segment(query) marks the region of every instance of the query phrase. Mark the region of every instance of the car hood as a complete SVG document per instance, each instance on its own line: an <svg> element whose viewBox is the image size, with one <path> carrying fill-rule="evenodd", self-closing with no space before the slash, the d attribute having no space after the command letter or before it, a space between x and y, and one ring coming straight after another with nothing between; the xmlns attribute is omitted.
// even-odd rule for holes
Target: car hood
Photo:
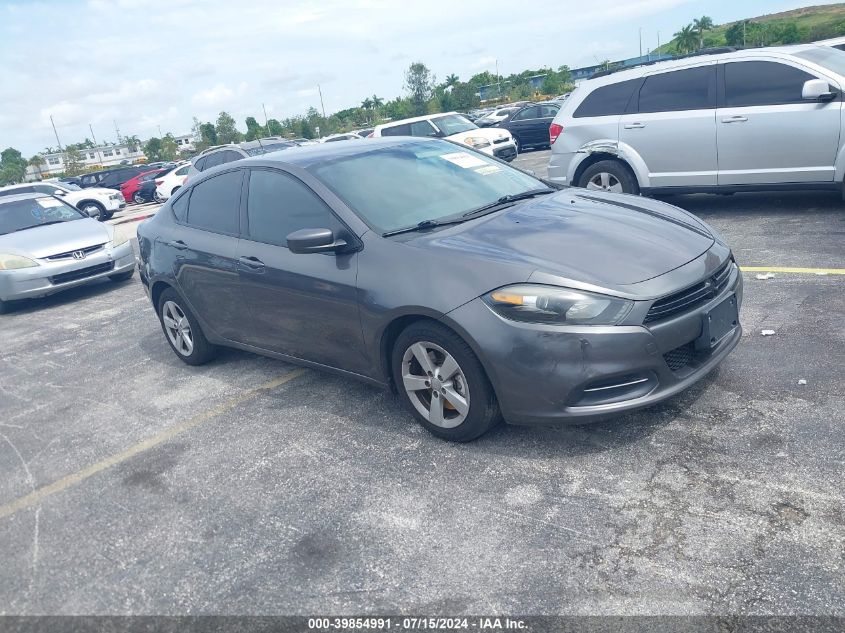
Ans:
<svg viewBox="0 0 845 633"><path fill-rule="evenodd" d="M714 238L706 225L682 210L667 204L631 196L623 196L583 190L567 189L552 195L536 198L499 212L414 239L415 246L454 252L453 256L488 259L512 263L520 269L525 268L607 288L618 288L660 276L697 258L714 244ZM449 256L439 261L450 261Z"/></svg>
<svg viewBox="0 0 845 633"><path fill-rule="evenodd" d="M485 138L492 142L501 139L509 139L511 136L507 130L498 128L483 128L473 129L446 137L448 139L464 144L462 139L469 137L480 137Z"/></svg>
<svg viewBox="0 0 845 633"><path fill-rule="evenodd" d="M39 258L80 249L109 242L111 238L111 232L107 227L93 218L84 219L37 227L0 236L0 252L18 254Z"/></svg>

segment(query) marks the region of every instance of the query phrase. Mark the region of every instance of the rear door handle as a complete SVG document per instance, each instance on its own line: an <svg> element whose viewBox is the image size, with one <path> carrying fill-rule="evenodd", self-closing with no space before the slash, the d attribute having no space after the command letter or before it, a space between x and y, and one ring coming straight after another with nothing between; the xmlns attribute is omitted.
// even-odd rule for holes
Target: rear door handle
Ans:
<svg viewBox="0 0 845 633"><path fill-rule="evenodd" d="M165 244L168 246L180 250L184 250L188 248L187 244L180 240L176 240L174 241L170 241Z"/></svg>
<svg viewBox="0 0 845 633"><path fill-rule="evenodd" d="M244 272L257 273L263 273L266 267L264 263L259 259L255 257L251 257L241 256L238 261L240 267Z"/></svg>
<svg viewBox="0 0 845 633"><path fill-rule="evenodd" d="M646 127L644 123L638 122L632 122L634 123L624 124L624 129L641 129Z"/></svg>
<svg viewBox="0 0 845 633"><path fill-rule="evenodd" d="M737 116L732 116L721 119L723 123L727 123L744 122L748 121L747 117L740 115L735 115Z"/></svg>

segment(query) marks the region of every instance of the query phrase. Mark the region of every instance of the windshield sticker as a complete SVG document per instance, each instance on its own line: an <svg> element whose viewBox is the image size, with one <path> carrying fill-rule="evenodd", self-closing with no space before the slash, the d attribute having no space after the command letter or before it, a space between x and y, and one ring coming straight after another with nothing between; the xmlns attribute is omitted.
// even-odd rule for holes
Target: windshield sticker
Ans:
<svg viewBox="0 0 845 633"><path fill-rule="evenodd" d="M467 169L475 167L482 167L487 165L487 163L481 159L473 156L465 152L457 152L453 153L441 155L441 158L461 167Z"/></svg>
<svg viewBox="0 0 845 633"><path fill-rule="evenodd" d="M474 170L474 171L480 175L488 175L494 173L500 172L501 168L497 165L485 165L487 166L480 167Z"/></svg>
<svg viewBox="0 0 845 633"><path fill-rule="evenodd" d="M43 208L61 207L63 204L61 201L49 198L45 198L41 199L36 199L37 203Z"/></svg>

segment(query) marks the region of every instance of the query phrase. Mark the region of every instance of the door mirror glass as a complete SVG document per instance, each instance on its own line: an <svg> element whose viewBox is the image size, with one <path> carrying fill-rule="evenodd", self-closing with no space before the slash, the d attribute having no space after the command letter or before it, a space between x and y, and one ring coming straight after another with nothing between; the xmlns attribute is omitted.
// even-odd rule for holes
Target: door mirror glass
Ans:
<svg viewBox="0 0 845 633"><path fill-rule="evenodd" d="M55 189L52 195L59 196L63 196L67 193L63 190L59 189Z"/></svg>
<svg viewBox="0 0 845 633"><path fill-rule="evenodd" d="M819 79L812 79L805 82L802 89L802 98L805 100L815 101L822 100L831 100L835 95L830 90L829 84L825 80Z"/></svg>
<svg viewBox="0 0 845 633"><path fill-rule="evenodd" d="M347 245L344 240L335 240L332 230L327 228L311 229L309 228L296 231L287 236L287 246L292 253L301 254L326 252L331 251L336 251Z"/></svg>

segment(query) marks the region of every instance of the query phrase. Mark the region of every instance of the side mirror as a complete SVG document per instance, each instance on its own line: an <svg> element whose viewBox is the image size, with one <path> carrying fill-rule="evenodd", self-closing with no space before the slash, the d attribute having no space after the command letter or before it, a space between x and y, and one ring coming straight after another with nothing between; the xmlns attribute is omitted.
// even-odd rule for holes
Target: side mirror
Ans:
<svg viewBox="0 0 845 633"><path fill-rule="evenodd" d="M287 236L287 246L292 253L299 254L330 252L336 252L347 245L345 241L340 239L336 240L331 229L323 228L316 229L302 229L292 233Z"/></svg>
<svg viewBox="0 0 845 633"><path fill-rule="evenodd" d="M58 196L62 196L66 195L66 192L65 191L60 189L57 189L53 191L53 195Z"/></svg>
<svg viewBox="0 0 845 633"><path fill-rule="evenodd" d="M831 101L836 97L836 93L830 91L830 87L827 81L820 79L813 79L805 82L802 88L802 99L810 101Z"/></svg>

